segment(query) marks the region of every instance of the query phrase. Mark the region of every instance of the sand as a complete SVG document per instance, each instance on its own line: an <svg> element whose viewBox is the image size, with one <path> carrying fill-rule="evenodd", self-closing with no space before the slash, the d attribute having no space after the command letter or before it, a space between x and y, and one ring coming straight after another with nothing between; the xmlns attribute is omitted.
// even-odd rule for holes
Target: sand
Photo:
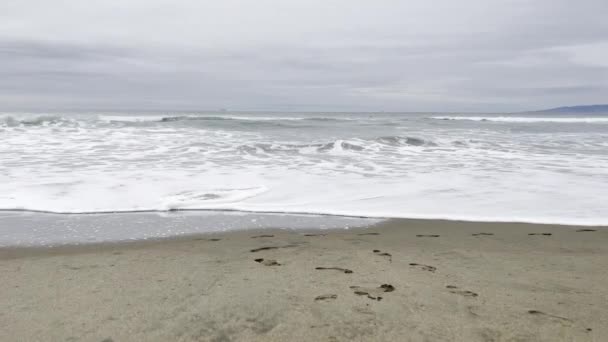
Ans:
<svg viewBox="0 0 608 342"><path fill-rule="evenodd" d="M285 230L244 231L149 242L49 248L0 248L0 341L603 341L608 335L608 228L496 223L479 223L424 220L391 220L367 229L297 231Z"/></svg>

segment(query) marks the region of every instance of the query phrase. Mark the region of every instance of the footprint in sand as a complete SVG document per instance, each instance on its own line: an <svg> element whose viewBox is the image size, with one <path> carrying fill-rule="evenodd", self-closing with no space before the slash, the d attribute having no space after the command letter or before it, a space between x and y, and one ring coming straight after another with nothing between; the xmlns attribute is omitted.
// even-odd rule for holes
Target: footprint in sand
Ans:
<svg viewBox="0 0 608 342"><path fill-rule="evenodd" d="M317 267L314 269L319 270L335 270L348 274L353 273L353 271L352 270L338 267Z"/></svg>
<svg viewBox="0 0 608 342"><path fill-rule="evenodd" d="M274 235L259 235L255 236L250 237L252 238L267 238L274 237Z"/></svg>
<svg viewBox="0 0 608 342"><path fill-rule="evenodd" d="M360 233L356 235L363 236L369 236L367 235L373 236L380 235L379 233L375 232L370 232L366 233Z"/></svg>
<svg viewBox="0 0 608 342"><path fill-rule="evenodd" d="M414 266L426 271L434 272L436 271L436 267L428 265L426 265L415 263L411 263L408 265L413 266Z"/></svg>
<svg viewBox="0 0 608 342"><path fill-rule="evenodd" d="M356 295L362 296L366 296L370 299L379 301L383 298L379 294L387 292L393 292L395 289L393 285L387 284L383 284L376 288L372 288L356 286L350 286Z"/></svg>
<svg viewBox="0 0 608 342"><path fill-rule="evenodd" d="M275 260L273 259L268 259L259 258L253 260L259 263L260 263L265 266L279 266L282 265Z"/></svg>
<svg viewBox="0 0 608 342"><path fill-rule="evenodd" d="M593 229L580 229L576 230L576 232L594 232L597 230Z"/></svg>
<svg viewBox="0 0 608 342"><path fill-rule="evenodd" d="M381 251L376 249L377 250L373 250L374 254L378 255L379 256L388 257L390 263L391 262L392 264L392 255L390 253L382 252Z"/></svg>
<svg viewBox="0 0 608 342"><path fill-rule="evenodd" d="M337 299L337 295L335 294L324 294L326 295L322 295L315 297L314 301L326 301L333 300Z"/></svg>
<svg viewBox="0 0 608 342"><path fill-rule="evenodd" d="M277 246L269 246L252 249L249 251L253 253L266 250L271 250L275 249L284 248L298 247L298 245L294 244L289 244L291 245Z"/></svg>
<svg viewBox="0 0 608 342"><path fill-rule="evenodd" d="M219 238L196 238L193 240L198 241L209 241L214 242L221 241L221 239Z"/></svg>
<svg viewBox="0 0 608 342"><path fill-rule="evenodd" d="M328 234L304 234L304 236L309 237L325 236Z"/></svg>
<svg viewBox="0 0 608 342"><path fill-rule="evenodd" d="M528 313L533 315L550 317L553 318L560 320L569 322L573 322L572 320L567 318L550 314L545 313L541 311L535 310L528 310Z"/></svg>
<svg viewBox="0 0 608 342"><path fill-rule="evenodd" d="M485 233L481 232L483 233L475 233L471 235L473 236L491 236L495 234L491 233Z"/></svg>
<svg viewBox="0 0 608 342"><path fill-rule="evenodd" d="M467 297L478 297L478 294L474 292L466 290L460 290L457 286L451 285L447 285L446 288L450 289L450 293L458 294Z"/></svg>
<svg viewBox="0 0 608 342"><path fill-rule="evenodd" d="M249 251L253 253L266 250L271 250L281 248L279 247L272 246L268 246L266 247L262 247L254 249L252 249Z"/></svg>
<svg viewBox="0 0 608 342"><path fill-rule="evenodd" d="M416 237L440 237L440 235L432 234L420 234L416 235Z"/></svg>
<svg viewBox="0 0 608 342"><path fill-rule="evenodd" d="M551 233L530 233L527 235L533 236L535 235L550 236L553 234Z"/></svg>

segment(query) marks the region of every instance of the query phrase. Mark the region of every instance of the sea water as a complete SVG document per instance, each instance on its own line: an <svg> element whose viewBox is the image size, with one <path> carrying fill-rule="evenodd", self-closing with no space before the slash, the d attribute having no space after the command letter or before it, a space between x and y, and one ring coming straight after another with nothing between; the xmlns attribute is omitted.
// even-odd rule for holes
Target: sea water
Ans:
<svg viewBox="0 0 608 342"><path fill-rule="evenodd" d="M104 113L0 114L0 210L42 211L52 213L83 213L192 210L231 210L264 213L305 213L371 217L420 218L597 225L608 225L608 115L491 114L397 113L210 113Z"/></svg>

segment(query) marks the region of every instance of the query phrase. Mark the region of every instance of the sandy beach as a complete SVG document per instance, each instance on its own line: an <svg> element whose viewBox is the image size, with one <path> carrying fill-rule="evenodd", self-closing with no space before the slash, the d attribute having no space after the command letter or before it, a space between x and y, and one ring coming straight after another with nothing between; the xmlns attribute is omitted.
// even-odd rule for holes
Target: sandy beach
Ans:
<svg viewBox="0 0 608 342"><path fill-rule="evenodd" d="M0 294L0 341L478 341L603 341L608 334L608 228L499 223L479 223L424 220L390 220L366 229L330 230L273 230L229 232L147 242L47 248L0 248L0 278L3 288Z"/></svg>

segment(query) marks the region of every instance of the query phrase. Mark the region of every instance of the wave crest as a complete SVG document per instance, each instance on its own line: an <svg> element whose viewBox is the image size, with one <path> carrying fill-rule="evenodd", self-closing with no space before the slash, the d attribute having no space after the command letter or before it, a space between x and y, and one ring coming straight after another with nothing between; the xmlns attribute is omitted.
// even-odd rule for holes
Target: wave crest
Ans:
<svg viewBox="0 0 608 342"><path fill-rule="evenodd" d="M551 123L608 123L608 117L526 117L504 116L489 116L485 117L477 116L437 116L430 118L436 120L459 121L481 121L513 123L540 123L544 122Z"/></svg>
<svg viewBox="0 0 608 342"><path fill-rule="evenodd" d="M57 126L67 124L73 124L75 121L64 118L59 116L49 115L41 115L37 116L22 118L16 118L12 116L7 116L0 118L0 126L7 127L39 126Z"/></svg>
<svg viewBox="0 0 608 342"><path fill-rule="evenodd" d="M338 141L323 143L299 144L282 144L258 143L250 145L242 145L237 148L240 152L251 154L265 153L268 154L285 152L290 153L305 153L316 152L321 153L335 151L363 151L365 147L354 143L341 140L336 140Z"/></svg>
<svg viewBox="0 0 608 342"><path fill-rule="evenodd" d="M263 153L268 154L285 152L290 153L312 153L310 152L324 153L345 151L352 152L361 152L366 150L373 145L379 146L377 144L394 147L415 146L437 146L435 142L413 137L387 136L373 139L363 140L365 139L339 140L327 142L304 144L276 143L258 143L246 145L242 145L237 148L240 152L250 154L258 154Z"/></svg>
<svg viewBox="0 0 608 342"><path fill-rule="evenodd" d="M403 146L407 145L412 146L436 146L437 144L431 141L428 141L420 138L412 137L390 136L381 137L376 139L377 142L383 144L393 146Z"/></svg>

